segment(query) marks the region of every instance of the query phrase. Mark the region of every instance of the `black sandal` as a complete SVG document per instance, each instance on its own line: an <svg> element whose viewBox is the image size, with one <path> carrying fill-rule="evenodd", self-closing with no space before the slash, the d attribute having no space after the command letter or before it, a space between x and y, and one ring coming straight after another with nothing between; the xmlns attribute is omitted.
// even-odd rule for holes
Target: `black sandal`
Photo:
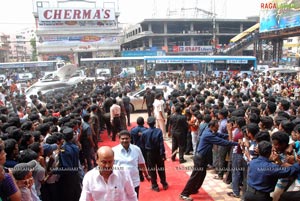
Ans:
<svg viewBox="0 0 300 201"><path fill-rule="evenodd" d="M238 198L240 198L240 196L235 194L233 193L235 192L227 192L227 195L231 197Z"/></svg>

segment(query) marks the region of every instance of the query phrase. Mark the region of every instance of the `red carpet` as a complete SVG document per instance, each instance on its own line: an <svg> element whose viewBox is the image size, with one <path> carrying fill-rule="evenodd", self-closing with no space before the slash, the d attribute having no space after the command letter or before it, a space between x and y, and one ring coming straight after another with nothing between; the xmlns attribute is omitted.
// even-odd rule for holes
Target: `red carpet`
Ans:
<svg viewBox="0 0 300 201"><path fill-rule="evenodd" d="M165 145L167 160L165 161L166 175L169 186L168 190L163 190L158 176L158 183L160 188L160 192L156 192L151 190L151 182L145 181L141 183L140 188L140 192L139 201L154 201L158 200L169 201L173 201L180 200L179 196L189 178L188 174L186 172L186 168L178 163L178 158L176 162L172 162L170 158L171 154L171 150L165 142ZM119 144L118 137L114 142L109 139L107 133L103 132L101 136L104 142L99 143L99 146L110 146L112 147ZM201 187L199 193L195 195L190 195L194 200L209 201L214 201ZM129 129L137 125L133 122L132 125Z"/></svg>

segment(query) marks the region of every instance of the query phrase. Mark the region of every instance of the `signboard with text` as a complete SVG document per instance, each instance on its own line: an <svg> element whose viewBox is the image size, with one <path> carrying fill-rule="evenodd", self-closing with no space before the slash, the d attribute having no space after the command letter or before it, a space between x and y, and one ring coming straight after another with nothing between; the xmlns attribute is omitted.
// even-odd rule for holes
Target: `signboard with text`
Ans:
<svg viewBox="0 0 300 201"><path fill-rule="evenodd" d="M39 8L38 11L38 17L40 22L55 21L111 21L115 20L115 12L113 8Z"/></svg>
<svg viewBox="0 0 300 201"><path fill-rule="evenodd" d="M211 46L173 46L173 52L204 52L208 53L206 52L211 52L213 51L213 47Z"/></svg>
<svg viewBox="0 0 300 201"><path fill-rule="evenodd" d="M214 60L203 60L195 58L196 59L185 59L177 58L179 59L174 58L172 59L157 59L156 62L158 64L181 64L186 63L188 64L193 63L197 64L198 63L213 63L216 61ZM149 59L148 63L152 63ZM224 62L225 64L225 61Z"/></svg>
<svg viewBox="0 0 300 201"><path fill-rule="evenodd" d="M133 57L148 56L161 56L165 55L165 52L163 51L122 51L121 53L122 57Z"/></svg>
<svg viewBox="0 0 300 201"><path fill-rule="evenodd" d="M43 29L44 30L49 29L53 29L53 27L61 29L68 28L89 28L104 29L108 27L117 27L117 22L115 21L47 21L43 22L39 21L38 24L39 29Z"/></svg>
<svg viewBox="0 0 300 201"><path fill-rule="evenodd" d="M118 44L118 37L116 36L108 36L100 34L92 34L90 35L78 35L66 36L54 35L50 35L40 36L38 41L39 43L44 45L46 44L50 46L63 45L82 44L80 45L86 46L90 44L96 45L111 44Z"/></svg>
<svg viewBox="0 0 300 201"><path fill-rule="evenodd" d="M274 31L289 28L300 26L300 0L294 0L290 1L282 0L265 0L267 1L261 3L260 6L260 27L259 31L262 32Z"/></svg>
<svg viewBox="0 0 300 201"><path fill-rule="evenodd" d="M234 64L246 64L249 62L246 60L227 60L227 63Z"/></svg>

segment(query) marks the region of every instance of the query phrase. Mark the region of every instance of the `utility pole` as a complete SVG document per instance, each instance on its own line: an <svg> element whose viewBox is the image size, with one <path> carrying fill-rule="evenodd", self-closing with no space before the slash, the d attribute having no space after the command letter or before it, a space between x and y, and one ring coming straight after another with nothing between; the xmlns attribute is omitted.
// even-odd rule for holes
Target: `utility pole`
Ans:
<svg viewBox="0 0 300 201"><path fill-rule="evenodd" d="M212 0L212 8L213 12L212 10L213 16L213 31L212 29L213 33L213 37L212 41L213 39L213 45L212 43L213 47L213 54L217 53L216 52L216 20L215 5L215 0Z"/></svg>

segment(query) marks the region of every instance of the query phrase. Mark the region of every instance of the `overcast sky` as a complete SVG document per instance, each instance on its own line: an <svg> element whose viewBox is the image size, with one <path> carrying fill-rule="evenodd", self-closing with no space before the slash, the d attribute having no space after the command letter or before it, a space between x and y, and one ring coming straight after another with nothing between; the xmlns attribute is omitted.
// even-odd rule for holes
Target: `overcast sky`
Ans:
<svg viewBox="0 0 300 201"><path fill-rule="evenodd" d="M185 2L184 8L190 8L195 7L197 1L198 5L197 7L207 11L212 11L211 0L156 0L156 9L154 9L154 5L155 0L119 0L120 19L119 21L123 23L129 23L133 24L141 21L146 18L152 18L153 14L156 14L156 17L165 17L169 11L174 11L183 7L183 2ZM32 0L1 0L0 15L0 33L6 33L27 27L34 26L34 19L32 13L33 9ZM268 0L216 0L216 8L217 18L229 18L242 19L250 16L259 15L260 3ZM180 17L180 12L176 14Z"/></svg>

